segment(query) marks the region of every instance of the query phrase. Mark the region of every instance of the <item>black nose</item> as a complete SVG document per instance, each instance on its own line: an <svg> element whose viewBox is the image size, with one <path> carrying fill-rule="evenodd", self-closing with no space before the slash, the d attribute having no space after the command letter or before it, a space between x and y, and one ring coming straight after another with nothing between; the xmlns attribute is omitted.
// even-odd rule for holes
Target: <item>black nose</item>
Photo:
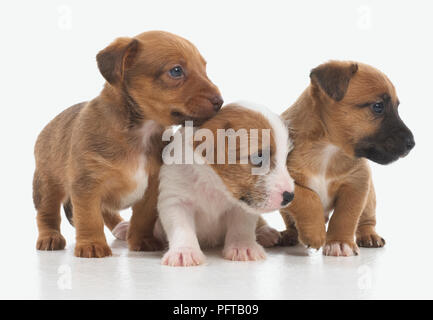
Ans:
<svg viewBox="0 0 433 320"><path fill-rule="evenodd" d="M210 100L213 106L215 111L219 111L222 106L224 101L223 101L222 97L218 95L219 96L215 96L212 98Z"/></svg>
<svg viewBox="0 0 433 320"><path fill-rule="evenodd" d="M406 147L408 151L409 151L414 148L415 144L415 142L413 138L414 137L409 137L411 138L407 138L406 141Z"/></svg>
<svg viewBox="0 0 433 320"><path fill-rule="evenodd" d="M288 191L284 191L283 194L283 201L281 202L281 206L285 206L291 202L294 198L294 193L289 193Z"/></svg>

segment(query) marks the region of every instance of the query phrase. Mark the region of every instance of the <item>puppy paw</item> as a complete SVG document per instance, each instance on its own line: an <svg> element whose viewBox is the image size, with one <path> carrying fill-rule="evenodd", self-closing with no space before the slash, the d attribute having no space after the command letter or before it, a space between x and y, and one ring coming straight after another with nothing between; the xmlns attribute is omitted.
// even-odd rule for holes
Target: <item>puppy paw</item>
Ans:
<svg viewBox="0 0 433 320"><path fill-rule="evenodd" d="M109 256L113 255L110 248L106 243L102 242L94 242L88 243L90 242L82 243L78 242L75 247L74 255L77 257L86 258L100 258Z"/></svg>
<svg viewBox="0 0 433 320"><path fill-rule="evenodd" d="M280 233L275 229L267 225L264 225L257 229L256 234L257 242L264 247L270 247L274 246L278 244L280 240Z"/></svg>
<svg viewBox="0 0 433 320"><path fill-rule="evenodd" d="M294 228L290 228L286 230L281 232L281 236L279 244L281 246L294 246L298 244L299 242L298 237L298 233L296 229Z"/></svg>
<svg viewBox="0 0 433 320"><path fill-rule="evenodd" d="M162 251L164 248L164 244L153 236L149 236L151 237L145 237L141 239L129 239L128 242L129 250L132 251Z"/></svg>
<svg viewBox="0 0 433 320"><path fill-rule="evenodd" d="M345 257L358 255L359 253L359 249L356 243L352 242L332 241L328 241L324 247L323 250L323 254L326 256L343 256Z"/></svg>
<svg viewBox="0 0 433 320"><path fill-rule="evenodd" d="M266 255L264 250L262 246L256 243L246 244L236 244L230 245L224 248L223 253L223 258L234 261L253 261L262 260L266 259Z"/></svg>
<svg viewBox="0 0 433 320"><path fill-rule="evenodd" d="M52 233L41 235L39 236L37 241L36 248L38 250L62 250L64 249L66 245L66 241L64 237L58 232L52 232Z"/></svg>
<svg viewBox="0 0 433 320"><path fill-rule="evenodd" d="M112 233L117 239L125 241L127 238L127 233L129 226L129 221L122 221L113 228Z"/></svg>
<svg viewBox="0 0 433 320"><path fill-rule="evenodd" d="M369 231L371 232L365 232L358 234L357 235L356 240L357 244L359 247L372 248L376 248L383 247L385 244L385 240L381 237L374 231Z"/></svg>
<svg viewBox="0 0 433 320"><path fill-rule="evenodd" d="M310 248L318 249L322 247L325 243L326 239L326 231L324 223L323 226L322 226L315 228L309 228L301 230L299 230L299 240L305 245Z"/></svg>
<svg viewBox="0 0 433 320"><path fill-rule="evenodd" d="M165 253L162 259L162 265L165 265L175 267L180 267L197 266L203 264L205 261L205 256L199 248L185 247L178 248L172 249Z"/></svg>

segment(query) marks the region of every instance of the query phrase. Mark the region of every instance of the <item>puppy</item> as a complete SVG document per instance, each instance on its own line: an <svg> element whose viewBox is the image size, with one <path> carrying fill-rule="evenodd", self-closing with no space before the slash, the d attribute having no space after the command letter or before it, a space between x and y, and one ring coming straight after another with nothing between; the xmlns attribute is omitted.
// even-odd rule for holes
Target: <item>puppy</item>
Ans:
<svg viewBox="0 0 433 320"><path fill-rule="evenodd" d="M185 154L182 164L163 164L160 174L160 191L158 201L159 218L155 227L155 236L164 241L168 240L169 248L162 260L162 264L172 266L192 266L204 263L205 259L200 247L212 247L224 244L223 257L230 260L244 261L265 259L264 249L256 241L256 227L258 235L268 245L274 245L279 239L277 231L267 227L263 220L259 220L259 214L277 210L288 205L294 196L294 182L286 169L286 160L291 144L288 137L288 130L280 117L264 110L253 110L240 105L232 104L224 107L216 116L204 123L194 135L194 150L195 163L185 164ZM269 139L264 138L262 132L268 132ZM235 158L233 163L228 162L230 155ZM222 137L221 130L228 134ZM188 143L184 143L187 154ZM187 136L186 128L182 137ZM224 142L219 146L217 140ZM221 154L225 160L220 161Z"/></svg>
<svg viewBox="0 0 433 320"><path fill-rule="evenodd" d="M296 183L295 191L296 197L291 206L280 211L285 221L287 229L283 234L282 244L293 245L299 241L313 248L319 248L325 244L323 254L333 256L349 256L358 254L358 245L364 247L382 247L386 241L375 232L376 219L375 214L376 199L370 170L367 159L380 164L387 164L407 155L415 144L412 133L399 117L398 111L399 101L394 86L388 78L378 70L365 64L350 62L331 61L314 68L310 74L311 84L291 107L281 116L290 122L291 136L294 142L294 149L288 157L287 166ZM331 210L333 213L326 233L325 223Z"/></svg>
<svg viewBox="0 0 433 320"><path fill-rule="evenodd" d="M50 122L39 135L35 147L36 169L34 175L33 194L39 232L37 250L57 250L65 248L65 240L60 232L60 205L64 203L66 212L76 228L76 238L75 255L79 257L104 257L112 254L104 236L104 224L112 230L122 221L117 211L133 205L133 216L128 236L130 250L153 249L152 232L156 217L156 202L162 145L161 135L165 126L183 123L186 119L201 122L215 115L223 103L219 90L207 77L205 61L193 44L182 38L166 32L153 31L143 33L133 38L119 38L97 54L96 58L99 69L106 82L100 95L88 102L78 104L67 109Z"/></svg>

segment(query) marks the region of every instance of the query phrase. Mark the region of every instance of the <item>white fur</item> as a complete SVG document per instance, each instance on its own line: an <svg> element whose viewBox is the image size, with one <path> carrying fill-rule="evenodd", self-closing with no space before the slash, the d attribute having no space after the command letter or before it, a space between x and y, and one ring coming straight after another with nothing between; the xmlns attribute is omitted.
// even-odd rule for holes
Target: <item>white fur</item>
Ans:
<svg viewBox="0 0 433 320"><path fill-rule="evenodd" d="M129 207L142 198L146 189L148 185L148 173L146 170L146 159L144 155L141 155L139 158L137 167L131 178L136 184L136 186L133 191L126 195L122 196L120 206L122 210ZM139 128L137 133L142 137L143 151L149 150L150 145L152 136L161 130L161 126L154 121L148 120Z"/></svg>
<svg viewBox="0 0 433 320"><path fill-rule="evenodd" d="M321 165L318 173L310 178L308 182L308 187L315 191L319 196L321 200L325 213L326 218L329 214L332 199L329 196L328 188L330 183L331 183L333 179L327 178L327 174L328 166L333 156L339 151L338 147L332 144L329 144L323 148L321 158Z"/></svg>
<svg viewBox="0 0 433 320"><path fill-rule="evenodd" d="M356 246L354 250L349 246L349 245L343 242L333 242L335 243L326 244L323 249L323 254L327 256L351 256L358 255L360 250Z"/></svg>
<svg viewBox="0 0 433 320"><path fill-rule="evenodd" d="M143 197L144 193L147 188L148 184L148 174L145 168L146 161L144 157L145 156L141 156L136 170L132 178L136 184L136 186L134 190L121 198L121 210L129 207Z"/></svg>
<svg viewBox="0 0 433 320"><path fill-rule="evenodd" d="M158 202L159 220L156 225L154 233L156 237L169 242L169 249L163 258L162 263L171 266L190 266L204 263L204 256L199 246L212 247L224 244L223 256L227 259L234 260L257 260L265 258L264 250L256 241L256 235L255 230L260 212L248 206L244 203L234 198L215 171L209 165L189 164L176 164L174 165L163 165L160 172L160 191ZM289 192L293 191L293 181L286 170L285 163L289 147L287 129L279 117L266 112L262 112L269 121L276 137L277 149L275 157L277 165L273 171L263 177L267 179L265 194L273 192L279 188L292 188ZM280 181L284 179L288 181Z"/></svg>
<svg viewBox="0 0 433 320"><path fill-rule="evenodd" d="M117 239L125 241L126 239L127 241L127 233L129 226L129 222L127 221L122 221L113 228L112 233Z"/></svg>

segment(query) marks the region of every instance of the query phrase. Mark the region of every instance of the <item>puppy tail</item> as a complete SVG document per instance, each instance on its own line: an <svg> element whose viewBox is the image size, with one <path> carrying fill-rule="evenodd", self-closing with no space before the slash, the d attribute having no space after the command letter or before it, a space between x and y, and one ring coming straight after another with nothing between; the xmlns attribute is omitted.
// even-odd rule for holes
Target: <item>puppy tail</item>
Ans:
<svg viewBox="0 0 433 320"><path fill-rule="evenodd" d="M63 205L63 209L65 213L66 217L71 225L74 226L73 219L73 207L70 198L68 198L66 202Z"/></svg>

